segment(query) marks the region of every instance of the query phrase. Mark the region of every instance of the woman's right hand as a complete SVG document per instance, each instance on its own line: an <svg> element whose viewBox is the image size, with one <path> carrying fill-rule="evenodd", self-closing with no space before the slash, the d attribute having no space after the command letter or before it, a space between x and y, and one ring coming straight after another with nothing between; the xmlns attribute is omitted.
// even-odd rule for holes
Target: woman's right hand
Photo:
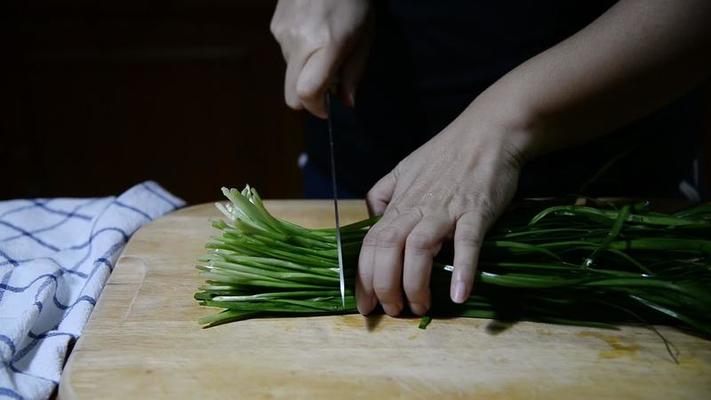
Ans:
<svg viewBox="0 0 711 400"><path fill-rule="evenodd" d="M324 98L325 92L332 80L338 78L339 85L338 92L345 104L353 106L356 88L365 64L372 36L372 24L370 0L279 0L269 28L280 46L287 64L284 89L285 99L288 106L294 109L304 109L321 118L327 118Z"/></svg>

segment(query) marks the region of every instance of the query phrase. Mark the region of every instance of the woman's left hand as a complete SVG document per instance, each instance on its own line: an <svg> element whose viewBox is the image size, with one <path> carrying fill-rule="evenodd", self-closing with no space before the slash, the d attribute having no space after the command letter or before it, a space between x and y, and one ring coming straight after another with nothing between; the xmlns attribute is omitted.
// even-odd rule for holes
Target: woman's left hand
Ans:
<svg viewBox="0 0 711 400"><path fill-rule="evenodd" d="M450 293L453 302L465 303L472 290L480 246L487 230L506 207L515 193L522 157L521 149L526 135L500 124L486 121L475 111L466 111L445 129L402 161L373 187L366 197L372 214L382 215L381 220L371 228L364 240L360 255L356 289L358 309L362 314L369 314L380 301L387 314L394 316L402 312L405 300L414 314L422 315L429 310L431 299L429 284L433 259L439 251L444 240L453 238L455 251Z"/></svg>
<svg viewBox="0 0 711 400"><path fill-rule="evenodd" d="M380 302L389 315L398 315L404 306L403 291L412 311L422 315L430 306L429 281L432 261L446 237L453 236L455 253L450 295L455 302L465 302L471 292L480 245L487 230L508 204L515 191L522 160L592 140L656 109L708 78L711 62L706 50L711 42L710 2L702 0L684 2L621 0L581 31L521 64L487 89L448 127L405 159L373 187L367 198L371 210L384 216L367 234L360 254L358 278L356 283L358 310L366 315Z"/></svg>

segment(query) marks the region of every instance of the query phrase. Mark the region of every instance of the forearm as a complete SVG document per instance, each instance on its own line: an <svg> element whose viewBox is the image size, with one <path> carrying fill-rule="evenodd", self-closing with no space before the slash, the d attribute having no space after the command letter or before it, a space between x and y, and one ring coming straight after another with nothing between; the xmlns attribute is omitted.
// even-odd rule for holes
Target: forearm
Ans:
<svg viewBox="0 0 711 400"><path fill-rule="evenodd" d="M684 93L709 75L711 68L711 3L707 0L622 0L591 24L570 38L525 62L502 78L483 93L470 105L470 111L507 125L510 131L522 133L517 143L522 149L523 157L529 158L564 147L582 143L609 132L622 125L651 112Z"/></svg>

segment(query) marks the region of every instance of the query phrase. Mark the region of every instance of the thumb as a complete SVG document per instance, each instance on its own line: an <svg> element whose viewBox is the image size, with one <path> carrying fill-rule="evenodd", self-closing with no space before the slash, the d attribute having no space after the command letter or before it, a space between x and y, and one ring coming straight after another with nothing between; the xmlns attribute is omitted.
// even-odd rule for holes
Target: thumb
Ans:
<svg viewBox="0 0 711 400"><path fill-rule="evenodd" d="M393 172L390 172L375 184L366 195L366 200L369 212L371 216L382 215L390 202L394 192L396 184L396 178Z"/></svg>
<svg viewBox="0 0 711 400"><path fill-rule="evenodd" d="M340 96L345 105L355 107L355 96L358 84L363 74L369 53L371 41L371 35L366 34L361 36L354 48L350 56L345 60L341 69L341 91Z"/></svg>

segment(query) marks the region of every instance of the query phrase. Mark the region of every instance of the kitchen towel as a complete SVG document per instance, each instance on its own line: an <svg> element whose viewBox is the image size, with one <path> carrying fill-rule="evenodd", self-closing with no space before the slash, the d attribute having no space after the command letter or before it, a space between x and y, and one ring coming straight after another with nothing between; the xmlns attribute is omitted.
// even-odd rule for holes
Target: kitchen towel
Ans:
<svg viewBox="0 0 711 400"><path fill-rule="evenodd" d="M120 253L132 234L143 225L160 216L183 206L184 202L166 191L154 182L148 181L133 187L119 196L88 199L48 199L14 200L0 202L0 361L0 398L25 399L45 399L52 395L58 384L63 366L69 350L79 336Z"/></svg>

